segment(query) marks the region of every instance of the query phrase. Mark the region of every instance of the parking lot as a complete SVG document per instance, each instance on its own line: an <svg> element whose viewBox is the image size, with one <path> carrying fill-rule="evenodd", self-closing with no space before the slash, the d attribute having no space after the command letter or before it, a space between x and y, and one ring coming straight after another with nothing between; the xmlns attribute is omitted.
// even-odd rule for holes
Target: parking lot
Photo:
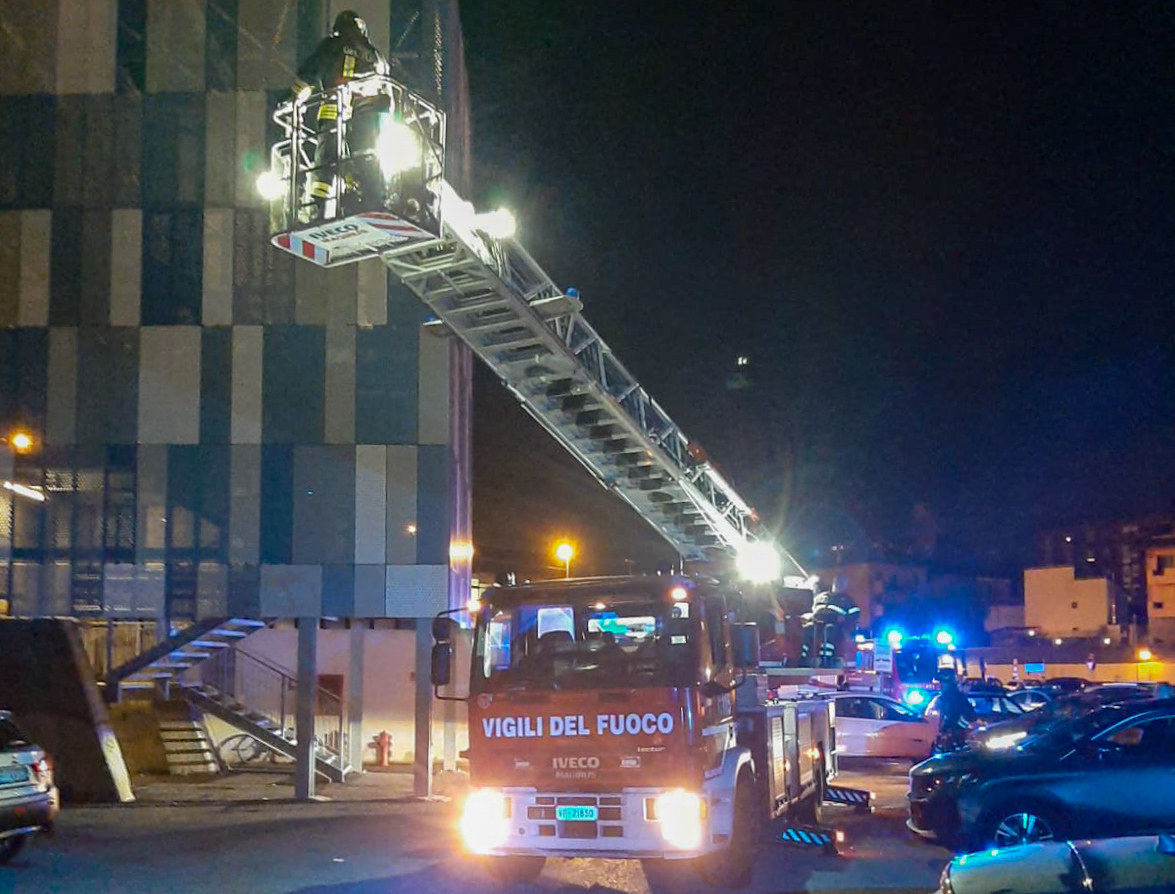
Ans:
<svg viewBox="0 0 1175 894"><path fill-rule="evenodd" d="M408 796L408 778L395 774L367 774L354 784L323 790L332 800L307 804L292 802L286 777L254 775L197 783L153 782L139 786L140 802L129 806L75 808L64 811L56 836L39 841L0 873L0 892L86 892L90 894L430 894L488 894L501 889L484 877L475 860L462 856L454 832L455 797L422 802ZM877 792L877 811L866 817L837 807L832 814L848 838L839 856L780 844L765 846L758 861L751 892L933 892L948 853L914 839L903 827L907 762L869 762L845 767L840 783ZM639 865L633 862L551 860L536 884L516 890L618 892L642 893L651 890ZM681 891L701 889L693 875L676 880Z"/></svg>

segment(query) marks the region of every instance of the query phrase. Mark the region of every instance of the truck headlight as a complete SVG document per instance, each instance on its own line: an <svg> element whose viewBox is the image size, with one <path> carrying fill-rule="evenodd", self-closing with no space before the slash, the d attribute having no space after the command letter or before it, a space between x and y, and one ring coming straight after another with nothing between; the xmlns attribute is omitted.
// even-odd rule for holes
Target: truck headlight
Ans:
<svg viewBox="0 0 1175 894"><path fill-rule="evenodd" d="M465 803L460 823L460 830L467 847L474 853L484 853L502 845L508 836L508 822L510 815L510 803L508 798L500 792L493 789L480 789L471 793Z"/></svg>
<svg viewBox="0 0 1175 894"><path fill-rule="evenodd" d="M694 850L701 846L704 828L705 808L705 800L698 794L678 789L658 795L655 802L655 814L660 824L662 836L669 845L682 850Z"/></svg>

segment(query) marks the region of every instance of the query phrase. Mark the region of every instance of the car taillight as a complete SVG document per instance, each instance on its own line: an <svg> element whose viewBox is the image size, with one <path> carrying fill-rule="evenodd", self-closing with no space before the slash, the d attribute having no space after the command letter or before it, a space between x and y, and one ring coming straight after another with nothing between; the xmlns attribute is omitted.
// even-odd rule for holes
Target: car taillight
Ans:
<svg viewBox="0 0 1175 894"><path fill-rule="evenodd" d="M33 768L36 774L38 783L44 785L52 785L52 765L48 758L42 758L33 763Z"/></svg>

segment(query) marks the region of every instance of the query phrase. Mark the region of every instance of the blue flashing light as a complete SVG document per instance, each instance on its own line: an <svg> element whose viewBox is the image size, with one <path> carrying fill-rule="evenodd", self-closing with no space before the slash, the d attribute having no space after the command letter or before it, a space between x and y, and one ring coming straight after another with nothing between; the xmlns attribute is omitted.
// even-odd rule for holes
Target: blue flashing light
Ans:
<svg viewBox="0 0 1175 894"><path fill-rule="evenodd" d="M903 699L907 705L914 707L923 706L926 702L926 693L920 689L909 689L904 694Z"/></svg>
<svg viewBox="0 0 1175 894"><path fill-rule="evenodd" d="M896 629L890 629L886 636L886 640L889 645L894 648L900 647L903 639L903 635L901 631Z"/></svg>
<svg viewBox="0 0 1175 894"><path fill-rule="evenodd" d="M948 646L954 642L954 638L952 633L945 629L939 629L935 635L935 640L939 645Z"/></svg>

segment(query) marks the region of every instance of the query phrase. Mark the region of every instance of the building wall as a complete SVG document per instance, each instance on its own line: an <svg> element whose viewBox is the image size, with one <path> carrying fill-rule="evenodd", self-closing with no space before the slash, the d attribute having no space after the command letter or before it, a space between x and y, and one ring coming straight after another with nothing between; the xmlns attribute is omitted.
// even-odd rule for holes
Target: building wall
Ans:
<svg viewBox="0 0 1175 894"><path fill-rule="evenodd" d="M887 600L898 600L915 592L927 584L927 570L924 566L874 562L864 563L853 563L814 571L826 586L833 586L839 580L838 586L850 595L860 611L860 625L864 628L870 628L881 615Z"/></svg>
<svg viewBox="0 0 1175 894"><path fill-rule="evenodd" d="M985 619L984 628L987 632L1012 628L1022 628L1026 626L1024 605L993 605L988 608Z"/></svg>
<svg viewBox="0 0 1175 894"><path fill-rule="evenodd" d="M1107 628L1112 590L1110 582L1104 579L1077 579L1071 566L1029 568L1024 571L1025 624L1050 636L1093 635Z"/></svg>
<svg viewBox="0 0 1175 894"><path fill-rule="evenodd" d="M1154 546L1147 550L1146 561L1147 600L1149 618L1148 630L1154 641L1167 643L1175 641L1175 542Z"/></svg>
<svg viewBox="0 0 1175 894"><path fill-rule="evenodd" d="M40 447L28 456L0 455L0 474L46 493L44 504L0 490L0 594L13 614L183 619L217 615L419 617L464 601L469 568L450 568L449 542L469 539L469 359L453 342L420 336L425 310L376 260L325 273L269 246L266 210L252 187L275 133L269 116L341 4L307 0L30 0L0 7L0 260L0 426L31 430ZM459 111L449 122L451 179L468 174L467 102L455 0L426 3L424 19L387 0L347 2L368 19L373 40L386 50L410 20L423 30L433 9L443 20L440 64L417 60L427 88ZM432 30L416 42L432 49Z"/></svg>

